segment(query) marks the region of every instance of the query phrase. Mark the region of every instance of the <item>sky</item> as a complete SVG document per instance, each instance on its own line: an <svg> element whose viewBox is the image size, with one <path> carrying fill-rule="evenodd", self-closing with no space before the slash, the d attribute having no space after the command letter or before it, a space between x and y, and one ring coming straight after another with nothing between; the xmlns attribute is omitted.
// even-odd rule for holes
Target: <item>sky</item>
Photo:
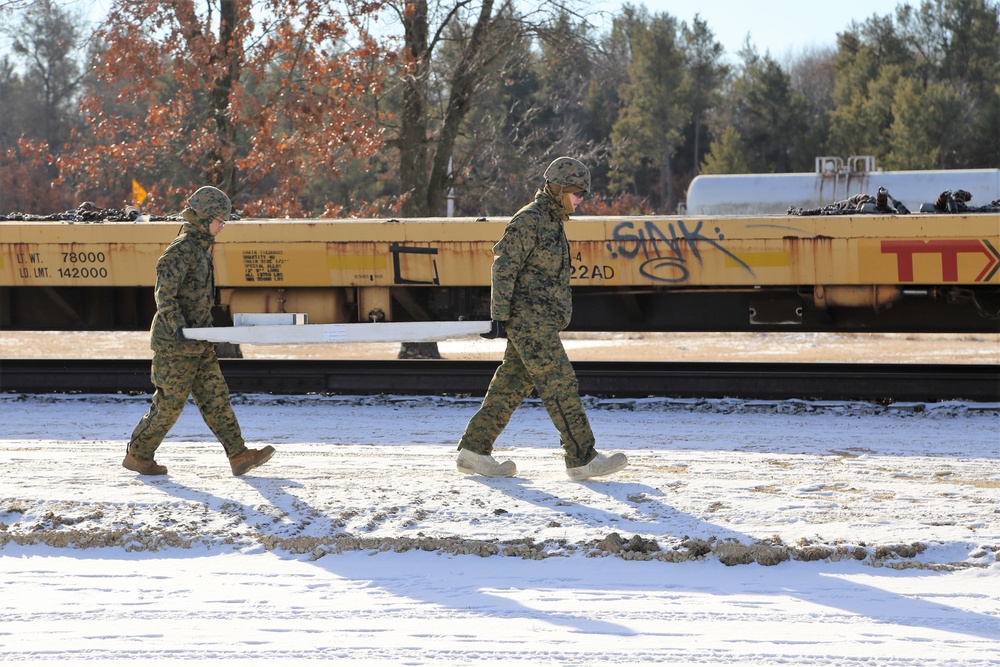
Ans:
<svg viewBox="0 0 1000 667"><path fill-rule="evenodd" d="M836 33L845 31L852 21L862 23L873 15L884 16L894 13L896 6L907 4L906 0L835 0L822 2L814 0L769 0L765 2L752 2L745 0L705 0L701 2L686 0L647 0L629 4L644 5L651 14L667 13L690 26L696 14L701 16L726 50L727 56L734 60L747 35L760 53L770 52L771 56L780 62L788 55L795 55L812 48L836 47ZM617 0L606 0L592 5L595 9L617 11L625 4ZM918 5L917 0L909 0L909 4Z"/></svg>
<svg viewBox="0 0 1000 667"><path fill-rule="evenodd" d="M652 14L665 12L690 25L697 13L705 20L725 49L729 57L734 60L748 34L760 53L767 51L780 62L786 55L793 55L814 47L833 47L836 43L836 34L845 30L852 21L862 22L874 15L885 16L893 13L897 5L906 4L906 0L840 0L819 2L815 0L770 0L766 2L749 2L745 0L705 0L701 2L686 0L647 0L629 4L644 5ZM111 5L111 0L64 0L66 5L97 17L104 17ZM619 12L624 3L619 0L604 0L584 3L589 11ZM909 4L918 4L917 0L909 0ZM600 24L599 15L594 21Z"/></svg>
<svg viewBox="0 0 1000 667"><path fill-rule="evenodd" d="M555 429L536 399L521 405L497 443L496 457L516 461L518 477L495 479L457 474L455 442L479 404L477 397L234 396L234 408L251 446L273 445L278 453L266 465L240 478L232 477L220 446L190 403L156 455L167 476L141 477L120 467L128 435L148 406L148 396L0 396L0 663L251 665L255 664L460 665L717 665L813 667L1000 667L1000 404L906 404L888 408L862 403L672 399L585 399L601 452L625 451L632 465L610 477L574 483L565 476Z"/></svg>

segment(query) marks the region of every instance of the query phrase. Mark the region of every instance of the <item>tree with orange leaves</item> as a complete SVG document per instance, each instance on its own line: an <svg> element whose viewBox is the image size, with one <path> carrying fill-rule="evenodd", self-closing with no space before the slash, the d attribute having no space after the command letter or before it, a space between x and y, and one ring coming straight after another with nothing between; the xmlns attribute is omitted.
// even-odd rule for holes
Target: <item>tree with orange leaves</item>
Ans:
<svg viewBox="0 0 1000 667"><path fill-rule="evenodd" d="M71 182L82 197L89 191L131 193L133 178L156 198L156 208L178 208L183 196L197 185L212 184L226 191L246 214L261 216L305 215L323 209L325 203L309 199L310 183L337 178L342 159L368 157L382 144L376 116L365 108L365 97L379 93L388 56L362 28L362 18L379 5L361 0L346 0L347 14L334 13L323 0L116 0L99 35L104 49L93 69L99 86L81 101L92 137L81 138L81 149L57 158L61 178Z"/></svg>

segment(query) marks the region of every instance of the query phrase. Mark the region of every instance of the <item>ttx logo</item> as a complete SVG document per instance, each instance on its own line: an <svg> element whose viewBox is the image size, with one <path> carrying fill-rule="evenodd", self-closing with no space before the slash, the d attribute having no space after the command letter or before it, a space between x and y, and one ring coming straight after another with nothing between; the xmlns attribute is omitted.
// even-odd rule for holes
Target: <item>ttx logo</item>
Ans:
<svg viewBox="0 0 1000 667"><path fill-rule="evenodd" d="M890 241L882 241L881 250L883 254L893 254L897 256L898 277L901 282L914 282L914 257L919 254L941 256L942 280L946 282L955 282L959 281L958 270L958 255L963 254L983 254L986 258L985 265L974 282L985 282L991 280L1000 268L1000 254L990 241L985 239L981 240L969 239L970 240Z"/></svg>

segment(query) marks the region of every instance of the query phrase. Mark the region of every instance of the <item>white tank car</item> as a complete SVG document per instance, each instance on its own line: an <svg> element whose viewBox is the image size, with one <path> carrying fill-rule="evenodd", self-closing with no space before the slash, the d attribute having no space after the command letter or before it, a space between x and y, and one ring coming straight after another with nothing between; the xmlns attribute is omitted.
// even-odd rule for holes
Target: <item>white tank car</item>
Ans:
<svg viewBox="0 0 1000 667"><path fill-rule="evenodd" d="M867 156L856 156L848 159L847 164L840 158L823 157L816 159L816 173L698 175L687 188L686 215L720 215L785 214L790 207L809 209L819 208L858 194L875 195L880 187L884 187L894 199L902 203L915 214L923 203L934 202L943 191L964 190L972 194L968 207L981 207L1000 199L1000 169L937 170L919 171L880 171L875 169L874 158Z"/></svg>

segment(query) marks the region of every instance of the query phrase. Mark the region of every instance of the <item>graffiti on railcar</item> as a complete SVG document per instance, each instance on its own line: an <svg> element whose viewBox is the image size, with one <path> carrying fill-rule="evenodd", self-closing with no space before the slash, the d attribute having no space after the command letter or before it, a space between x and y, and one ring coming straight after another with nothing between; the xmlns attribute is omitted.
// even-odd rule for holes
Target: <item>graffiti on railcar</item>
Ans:
<svg viewBox="0 0 1000 667"><path fill-rule="evenodd" d="M637 229L635 223L628 221L618 224L613 231L612 240L606 246L614 258L620 256L630 259L640 258L642 262L639 268L640 274L654 281L673 284L686 282L690 276L689 262L703 263L702 249L719 251L749 274L755 274L749 265L732 252L725 248L721 242L726 238L719 227L715 227L713 237L701 232L705 222L699 220L692 229L685 220L669 221L665 231L660 228L660 222L647 221Z"/></svg>

